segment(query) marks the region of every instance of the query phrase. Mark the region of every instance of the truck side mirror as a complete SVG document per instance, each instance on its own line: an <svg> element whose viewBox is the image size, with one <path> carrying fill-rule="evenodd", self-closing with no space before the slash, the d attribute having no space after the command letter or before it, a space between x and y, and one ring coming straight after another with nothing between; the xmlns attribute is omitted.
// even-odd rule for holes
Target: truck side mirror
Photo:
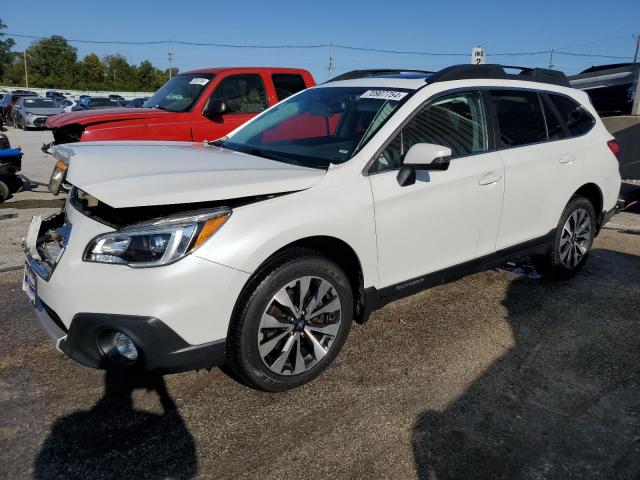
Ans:
<svg viewBox="0 0 640 480"><path fill-rule="evenodd" d="M226 113L227 109L226 103L222 100L216 99L210 99L208 103L205 107L203 113L204 116L209 117L220 115Z"/></svg>

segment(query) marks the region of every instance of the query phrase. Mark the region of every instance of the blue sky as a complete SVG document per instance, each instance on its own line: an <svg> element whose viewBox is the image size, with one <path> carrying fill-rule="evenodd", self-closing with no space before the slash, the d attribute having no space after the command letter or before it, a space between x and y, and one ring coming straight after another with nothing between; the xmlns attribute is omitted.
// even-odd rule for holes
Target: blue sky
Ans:
<svg viewBox="0 0 640 480"><path fill-rule="evenodd" d="M489 62L545 67L549 62L549 54L520 57L491 57L492 52L526 52L555 49L572 52L632 57L634 49L632 34L640 34L640 0L598 1L591 0L521 1L468 1L464 0L432 1L325 0L321 2L297 1L253 1L225 2L206 0L161 1L140 0L99 2L64 0L34 0L30 1L0 0L0 16L11 33L41 36L59 34L70 39L142 41L170 39L187 41L266 45L283 44L337 44L396 50L470 53L473 46L482 45L487 50ZM136 64L147 58L160 67L168 67L167 53L170 48L174 55L174 65L183 70L214 66L243 65L295 66L309 69L319 81L328 78L328 48L292 50L267 50L171 45L135 46L75 44L80 57L92 51L100 55L119 52ZM333 49L334 74L358 68L394 67L436 69L452 64L469 62L469 57L433 57L408 54L390 54ZM553 64L568 73L575 73L593 64L621 62L625 60L574 57L556 54ZM17 49L22 49L33 40L17 39Z"/></svg>

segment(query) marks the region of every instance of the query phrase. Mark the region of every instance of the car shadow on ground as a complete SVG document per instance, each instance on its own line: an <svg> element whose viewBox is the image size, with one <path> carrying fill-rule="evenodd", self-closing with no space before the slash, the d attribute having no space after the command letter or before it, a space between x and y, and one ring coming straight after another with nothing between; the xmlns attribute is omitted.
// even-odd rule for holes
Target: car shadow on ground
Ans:
<svg viewBox="0 0 640 480"><path fill-rule="evenodd" d="M514 346L495 362L456 400L441 412L425 411L417 419L413 427L412 442L418 477L424 479L495 479L640 478L640 297L640 256L595 248L583 272L569 282L555 283L523 276L512 282L503 301L514 339Z"/></svg>
<svg viewBox="0 0 640 480"><path fill-rule="evenodd" d="M139 478L162 479L190 479L196 475L197 463L195 443L166 388L163 378L159 375L136 375L108 370L105 374L105 393L89 411L78 411L58 419L41 447L34 464L34 479L108 479ZM133 391L143 389L156 392L164 413L158 414L134 409Z"/></svg>

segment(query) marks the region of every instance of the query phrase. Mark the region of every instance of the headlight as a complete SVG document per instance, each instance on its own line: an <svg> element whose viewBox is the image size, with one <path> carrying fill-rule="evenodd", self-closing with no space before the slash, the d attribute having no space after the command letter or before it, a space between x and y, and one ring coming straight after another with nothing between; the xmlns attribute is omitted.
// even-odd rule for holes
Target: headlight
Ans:
<svg viewBox="0 0 640 480"><path fill-rule="evenodd" d="M33 116L37 114L30 112L26 112L27 117L28 116Z"/></svg>
<svg viewBox="0 0 640 480"><path fill-rule="evenodd" d="M92 240L85 251L84 260L92 262L127 265L131 267L152 267L165 265L175 262L197 248L208 239L224 224L231 214L231 210L223 207L213 210L189 212L141 223L110 233L101 235Z"/></svg>
<svg viewBox="0 0 640 480"><path fill-rule="evenodd" d="M49 189L53 195L58 195L66 176L68 168L69 161L71 154L69 150L59 147L54 147L53 155L56 161L49 183Z"/></svg>

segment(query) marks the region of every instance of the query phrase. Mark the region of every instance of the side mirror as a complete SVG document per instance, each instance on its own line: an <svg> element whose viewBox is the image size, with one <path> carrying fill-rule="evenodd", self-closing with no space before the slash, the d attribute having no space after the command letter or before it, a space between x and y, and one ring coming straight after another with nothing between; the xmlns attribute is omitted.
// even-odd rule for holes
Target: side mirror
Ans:
<svg viewBox="0 0 640 480"><path fill-rule="evenodd" d="M452 153L450 148L440 145L424 143L419 143L412 146L405 155L404 161L404 165L412 166L417 170L447 170L449 166L449 158Z"/></svg>
<svg viewBox="0 0 640 480"><path fill-rule="evenodd" d="M440 145L424 143L419 143L412 146L406 154L404 160L403 165L398 174L397 179L400 186L406 186L414 184L416 179L416 170L433 171L444 171L448 169L450 164L450 157L452 153L450 148Z"/></svg>
<svg viewBox="0 0 640 480"><path fill-rule="evenodd" d="M226 113L227 109L226 103L222 100L218 100L210 99L208 103L205 107L203 111L203 115L207 117L215 116L220 115Z"/></svg>

